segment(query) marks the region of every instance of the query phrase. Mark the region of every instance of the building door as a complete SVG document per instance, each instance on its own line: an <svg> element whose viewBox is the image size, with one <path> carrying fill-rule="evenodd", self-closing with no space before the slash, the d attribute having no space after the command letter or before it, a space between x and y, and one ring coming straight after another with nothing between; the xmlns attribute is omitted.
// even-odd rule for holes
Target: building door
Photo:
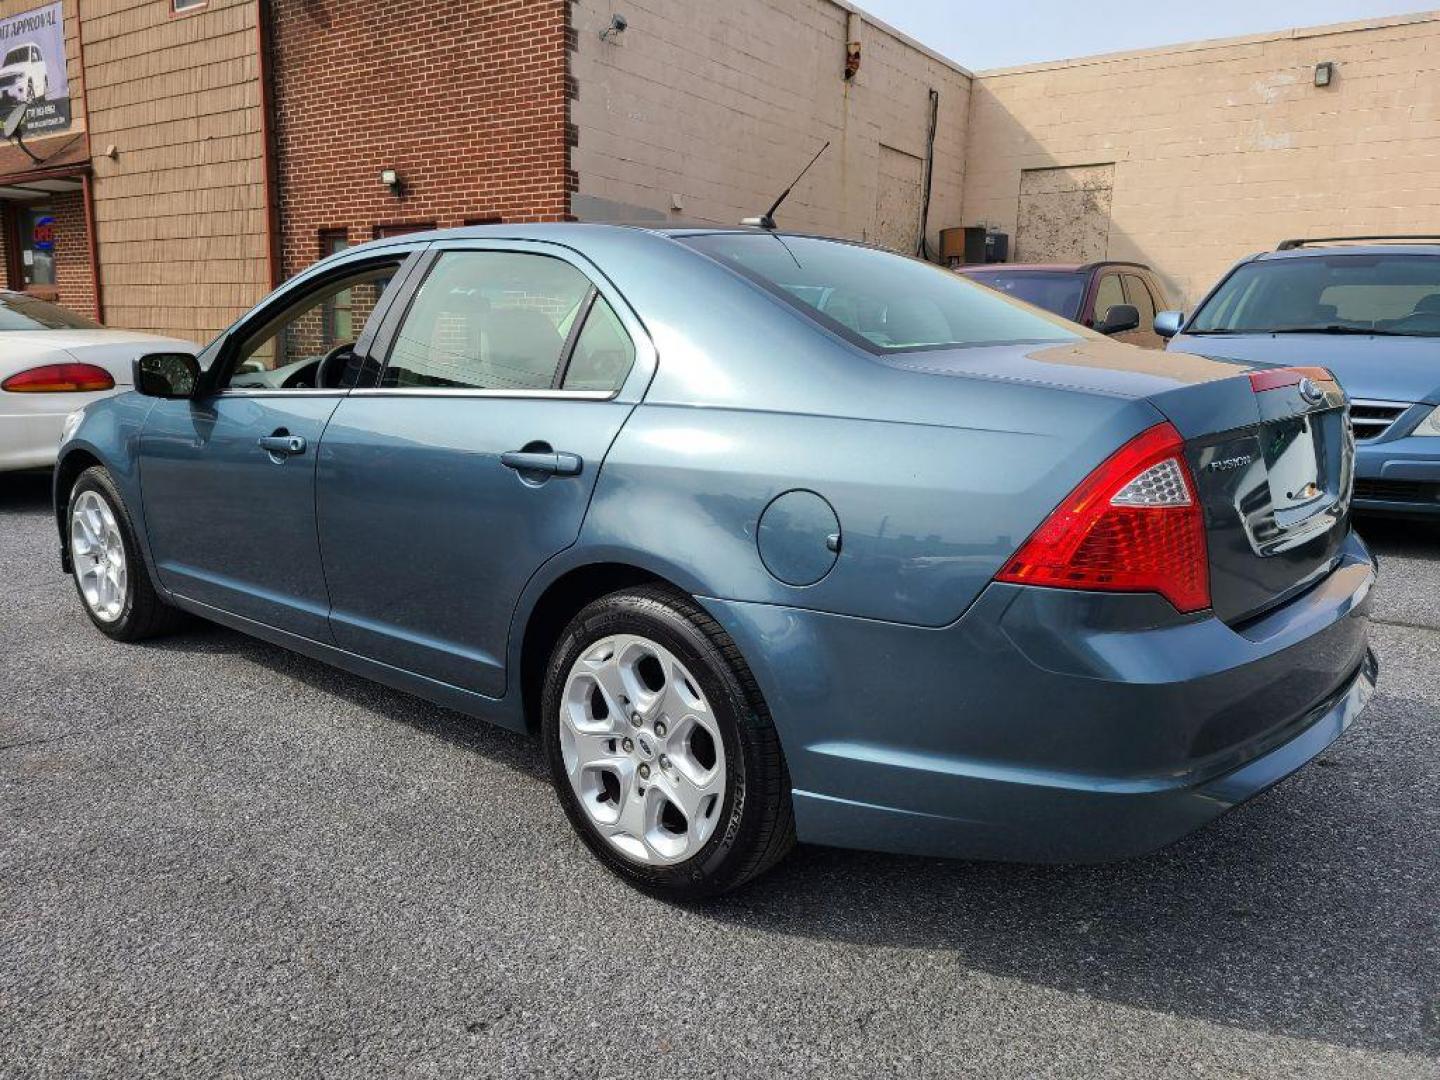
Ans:
<svg viewBox="0 0 1440 1080"><path fill-rule="evenodd" d="M889 146L880 145L879 154L875 216L869 241L879 246L908 255L915 253L918 247L921 212L923 163L921 158Z"/></svg>
<svg viewBox="0 0 1440 1080"><path fill-rule="evenodd" d="M1027 263L1092 262L1107 258L1111 216L1114 164L1101 164L1077 167L1022 170L1018 208L1014 261Z"/></svg>

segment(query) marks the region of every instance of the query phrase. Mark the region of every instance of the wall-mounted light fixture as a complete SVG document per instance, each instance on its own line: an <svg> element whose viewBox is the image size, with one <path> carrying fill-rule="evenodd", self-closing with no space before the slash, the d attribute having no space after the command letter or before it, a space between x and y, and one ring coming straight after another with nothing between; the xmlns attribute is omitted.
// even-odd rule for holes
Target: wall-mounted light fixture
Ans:
<svg viewBox="0 0 1440 1080"><path fill-rule="evenodd" d="M1332 84L1335 73L1335 65L1332 61L1317 63L1314 69L1314 86L1319 87L1326 87Z"/></svg>
<svg viewBox="0 0 1440 1080"><path fill-rule="evenodd" d="M628 21L623 15L614 14L606 28L602 29L599 33L600 39L608 43L618 44L620 35L624 33L628 27Z"/></svg>
<svg viewBox="0 0 1440 1080"><path fill-rule="evenodd" d="M380 176L380 182L387 187L393 196L400 197L402 190L402 182L396 170L392 169L386 169L381 171Z"/></svg>

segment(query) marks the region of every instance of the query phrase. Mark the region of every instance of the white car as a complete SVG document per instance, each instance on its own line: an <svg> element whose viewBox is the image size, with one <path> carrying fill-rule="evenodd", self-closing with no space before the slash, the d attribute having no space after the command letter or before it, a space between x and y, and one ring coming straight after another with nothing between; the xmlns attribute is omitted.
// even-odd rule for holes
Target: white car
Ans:
<svg viewBox="0 0 1440 1080"><path fill-rule="evenodd" d="M172 351L199 353L193 342L128 331L107 329L56 306L22 293L0 291L0 472L50 466L54 464L66 416L94 400L130 389L133 360L146 353Z"/></svg>
<svg viewBox="0 0 1440 1080"><path fill-rule="evenodd" d="M0 63L0 95L7 96L17 102L42 98L48 95L48 69L41 49L36 43L26 43L10 49Z"/></svg>

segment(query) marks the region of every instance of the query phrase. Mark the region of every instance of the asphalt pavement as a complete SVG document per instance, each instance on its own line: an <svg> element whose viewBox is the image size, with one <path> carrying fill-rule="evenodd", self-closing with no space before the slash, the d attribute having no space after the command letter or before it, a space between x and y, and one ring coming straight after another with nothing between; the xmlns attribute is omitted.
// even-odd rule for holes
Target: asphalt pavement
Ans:
<svg viewBox="0 0 1440 1080"><path fill-rule="evenodd" d="M1374 642L1382 664L1380 691L1358 725L1307 770L1157 856L1099 867L1052 868L932 861L806 847L745 891L700 908L673 907L630 891L588 857L556 804L536 748L523 739L226 630L205 626L140 647L112 643L91 628L58 564L44 480L0 478L0 914L0 1077L634 1077L929 1076L1440 1077L1440 531L1374 523L1361 527L1383 558Z"/></svg>

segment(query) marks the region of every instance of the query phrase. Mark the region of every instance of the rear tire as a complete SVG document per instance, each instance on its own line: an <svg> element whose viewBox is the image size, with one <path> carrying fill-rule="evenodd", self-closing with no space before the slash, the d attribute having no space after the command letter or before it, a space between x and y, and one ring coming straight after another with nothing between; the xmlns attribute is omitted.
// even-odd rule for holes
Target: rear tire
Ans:
<svg viewBox="0 0 1440 1080"><path fill-rule="evenodd" d="M668 588L648 586L610 594L588 605L570 622L550 658L543 691L542 742L559 799L576 831L599 860L628 883L664 898L690 900L717 895L741 885L771 868L796 842L788 772L770 714L737 647L721 627L689 598Z"/></svg>
<svg viewBox="0 0 1440 1080"><path fill-rule="evenodd" d="M83 606L92 623L105 635L120 641L137 641L169 633L181 626L185 616L162 599L153 585L126 508L107 470L96 465L84 471L72 487L66 512L66 523L73 578Z"/></svg>

